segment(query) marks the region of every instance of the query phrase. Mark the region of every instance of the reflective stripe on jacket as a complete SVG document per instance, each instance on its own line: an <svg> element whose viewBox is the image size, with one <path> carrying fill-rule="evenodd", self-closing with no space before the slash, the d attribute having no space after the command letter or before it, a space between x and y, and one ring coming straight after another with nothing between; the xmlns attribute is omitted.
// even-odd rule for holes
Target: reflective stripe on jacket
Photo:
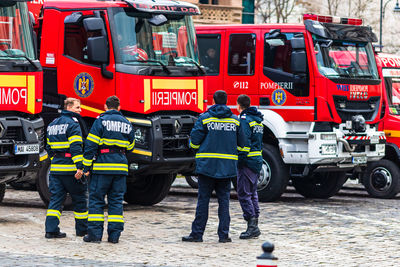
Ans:
<svg viewBox="0 0 400 267"><path fill-rule="evenodd" d="M77 169L83 169L82 159L83 161L83 152L82 147L83 143L81 129L78 120L80 115L71 111L63 110L60 117L55 119L47 126L47 140L46 149L51 159L50 173L54 175L68 175L75 174Z"/></svg>
<svg viewBox="0 0 400 267"><path fill-rule="evenodd" d="M199 117L191 133L190 139L190 146L194 149L198 149L196 156L196 173L215 178L228 178L235 177L237 172L238 146L244 146L245 139L244 134L241 129L239 120L226 105L214 105L206 112Z"/></svg>
<svg viewBox="0 0 400 267"><path fill-rule="evenodd" d="M135 142L133 128L131 124L119 111L113 110L108 110L97 118L92 127L85 143L85 150L83 158L84 172L89 171L92 165L92 172L96 174L117 174L128 175L128 162L124 151L129 152L133 150ZM111 151L109 152L102 153L102 151ZM96 155L96 161L93 160Z"/></svg>

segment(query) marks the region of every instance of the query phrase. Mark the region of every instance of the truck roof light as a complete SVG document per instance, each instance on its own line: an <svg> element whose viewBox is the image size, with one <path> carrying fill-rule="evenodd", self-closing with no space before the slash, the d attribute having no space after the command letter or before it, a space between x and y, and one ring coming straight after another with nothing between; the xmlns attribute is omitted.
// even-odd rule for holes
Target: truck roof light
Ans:
<svg viewBox="0 0 400 267"><path fill-rule="evenodd" d="M304 14L303 16L303 20L312 20L321 22L326 23L335 23L339 24L356 25L362 25L363 21L362 19L350 18L342 18L335 16L327 16L312 14Z"/></svg>

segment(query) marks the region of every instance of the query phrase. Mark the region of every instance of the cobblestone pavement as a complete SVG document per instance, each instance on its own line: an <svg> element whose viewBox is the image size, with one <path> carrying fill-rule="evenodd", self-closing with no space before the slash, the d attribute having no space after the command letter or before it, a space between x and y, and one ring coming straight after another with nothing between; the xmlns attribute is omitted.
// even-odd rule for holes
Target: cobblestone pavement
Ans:
<svg viewBox="0 0 400 267"><path fill-rule="evenodd" d="M358 190L346 191L328 200L306 200L292 191L284 194L280 201L273 203L262 203L260 223L262 234L259 239L241 240L238 237L245 227L239 204L232 192L231 211L231 235L234 243L219 244L217 234L217 204L214 198L210 206L210 215L203 243L181 243L181 237L189 233L195 210L196 199L194 190L182 187L182 183L174 187L170 195L162 202L152 207L125 205L125 215L126 225L119 244L111 244L104 241L100 244L87 244L74 235L74 223L72 211L64 211L61 218L61 229L67 233L67 238L60 240L48 240L44 238L45 208L36 192L7 189L5 198L0 207L0 266L176 266L256 266L256 257L261 254L261 245L265 240L275 244L275 254L279 259L279 266L400 266L400 220L399 199L391 200L380 200L367 197L365 192Z"/></svg>

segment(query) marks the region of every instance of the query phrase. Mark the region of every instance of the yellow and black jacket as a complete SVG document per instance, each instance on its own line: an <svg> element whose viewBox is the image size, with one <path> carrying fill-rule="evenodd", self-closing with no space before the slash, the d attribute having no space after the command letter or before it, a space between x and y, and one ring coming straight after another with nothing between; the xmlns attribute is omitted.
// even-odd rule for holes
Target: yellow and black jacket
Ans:
<svg viewBox="0 0 400 267"><path fill-rule="evenodd" d="M214 105L199 117L191 132L190 139L190 147L197 150L196 157L196 173L215 178L230 178L238 176L237 175L238 147L244 147L246 139L243 131L240 126L240 122L237 116L233 114L231 110L225 105Z"/></svg>
<svg viewBox="0 0 400 267"><path fill-rule="evenodd" d="M97 174L114 174L128 175L128 163L125 153L133 150L135 144L133 127L129 121L119 112L115 110L108 110L97 118L92 127L85 143L85 149L83 161L84 167L84 172L88 172L93 164L92 173Z"/></svg>
<svg viewBox="0 0 400 267"><path fill-rule="evenodd" d="M50 173L53 175L68 175L75 174L78 169L83 169L82 159L83 161L83 151L82 147L83 143L81 129L77 117L81 116L76 113L64 110L62 112L60 117L51 122L47 128L47 142L46 149L51 159Z"/></svg>

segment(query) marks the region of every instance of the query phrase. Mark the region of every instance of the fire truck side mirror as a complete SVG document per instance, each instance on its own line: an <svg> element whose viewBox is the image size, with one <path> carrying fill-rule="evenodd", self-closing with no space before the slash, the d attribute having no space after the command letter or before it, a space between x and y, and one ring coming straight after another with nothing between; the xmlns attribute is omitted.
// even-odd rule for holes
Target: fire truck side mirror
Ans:
<svg viewBox="0 0 400 267"><path fill-rule="evenodd" d="M87 51L88 59L93 62L98 63L107 63L108 61L108 55L106 51L108 51L106 38L103 36L98 36L96 37L92 37L88 38L87 43Z"/></svg>
<svg viewBox="0 0 400 267"><path fill-rule="evenodd" d="M303 74L307 73L307 58L305 48L306 50L304 37L301 35L297 36L295 36L290 40L293 51L292 50L291 61L291 68L294 74Z"/></svg>
<svg viewBox="0 0 400 267"><path fill-rule="evenodd" d="M296 36L294 37L290 40L292 48L293 49L303 49L307 48L305 46L305 42L303 37L302 36L296 37Z"/></svg>
<svg viewBox="0 0 400 267"><path fill-rule="evenodd" d="M299 50L301 51L293 51L291 57L291 68L293 73L296 74L303 74L307 73L307 61L306 52L303 50Z"/></svg>
<svg viewBox="0 0 400 267"><path fill-rule="evenodd" d="M83 21L83 25L85 29L87 32L94 31L105 31L104 23L102 19L101 18L93 17L88 17L90 18L85 18Z"/></svg>

